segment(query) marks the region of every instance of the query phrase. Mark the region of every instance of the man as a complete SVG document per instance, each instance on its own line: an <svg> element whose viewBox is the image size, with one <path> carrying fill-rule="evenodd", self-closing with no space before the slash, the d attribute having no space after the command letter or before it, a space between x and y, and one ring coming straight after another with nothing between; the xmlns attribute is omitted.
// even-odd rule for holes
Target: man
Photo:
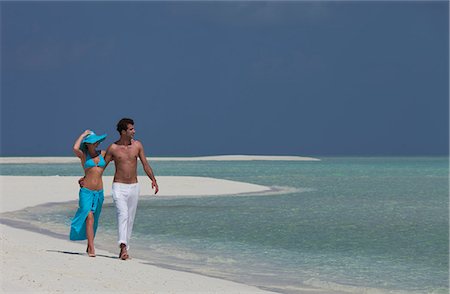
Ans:
<svg viewBox="0 0 450 294"><path fill-rule="evenodd" d="M145 172L152 182L152 189L155 189L155 195L159 190L158 185L153 172L145 156L143 145L138 141L134 139L135 132L133 119L123 118L117 123L117 130L120 135L119 140L110 145L106 151L105 160L107 163L113 160L115 164L115 171L112 189L112 196L116 207L118 230L118 242L120 249L119 259L125 260L129 258L128 252L129 248L129 244L138 202L139 190L139 185L137 175L137 158L139 157Z"/></svg>

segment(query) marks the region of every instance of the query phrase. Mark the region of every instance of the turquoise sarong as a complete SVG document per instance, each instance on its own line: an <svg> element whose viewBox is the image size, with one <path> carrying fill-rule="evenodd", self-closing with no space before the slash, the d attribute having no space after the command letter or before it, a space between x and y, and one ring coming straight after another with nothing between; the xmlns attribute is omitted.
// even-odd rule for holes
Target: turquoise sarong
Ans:
<svg viewBox="0 0 450 294"><path fill-rule="evenodd" d="M102 206L104 199L104 195L103 190L90 190L84 187L79 190L79 207L71 223L70 240L86 240L86 219L90 211L92 211L94 216L94 237L98 226L98 222L101 212Z"/></svg>

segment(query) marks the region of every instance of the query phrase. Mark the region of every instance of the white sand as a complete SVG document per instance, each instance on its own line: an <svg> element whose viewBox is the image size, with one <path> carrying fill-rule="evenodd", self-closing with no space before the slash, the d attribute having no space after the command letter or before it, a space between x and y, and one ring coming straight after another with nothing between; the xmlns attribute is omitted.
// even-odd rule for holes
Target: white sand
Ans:
<svg viewBox="0 0 450 294"><path fill-rule="evenodd" d="M220 155L216 156L187 157L148 157L149 162L158 161L253 161L257 160L268 161L319 161L320 159L310 157L290 156L270 156L248 155ZM0 164L10 164L33 163L78 163L79 159L73 156L71 157L0 157Z"/></svg>
<svg viewBox="0 0 450 294"><path fill-rule="evenodd" d="M251 286L190 273L166 269L146 264L142 260L134 259L123 261L118 260L115 254L97 249L97 258L90 258L83 254L85 247L84 243L72 242L4 225L0 225L1 233L1 292L39 292L43 293L66 292L75 292L90 293L94 292L169 293L272 293ZM0 176L1 191L1 212L17 210L49 202L63 202L77 199L78 186L77 181L78 177L34 177ZM268 187L230 181L195 177L157 177L161 189L157 197L166 197L196 195L218 195L268 191ZM142 194L150 195L150 183L148 179L140 178ZM110 195L111 177L104 177L105 195Z"/></svg>
<svg viewBox="0 0 450 294"><path fill-rule="evenodd" d="M0 212L12 211L51 202L65 202L78 199L78 179L81 177L51 176L0 176ZM155 195L151 188L151 182L147 177L141 176L137 178L140 184L141 193L142 197L172 197L193 196L224 195L245 193L262 192L270 191L269 187L258 185L226 180L202 177L157 176L157 180L160 191ZM111 196L112 176L103 177L105 197Z"/></svg>

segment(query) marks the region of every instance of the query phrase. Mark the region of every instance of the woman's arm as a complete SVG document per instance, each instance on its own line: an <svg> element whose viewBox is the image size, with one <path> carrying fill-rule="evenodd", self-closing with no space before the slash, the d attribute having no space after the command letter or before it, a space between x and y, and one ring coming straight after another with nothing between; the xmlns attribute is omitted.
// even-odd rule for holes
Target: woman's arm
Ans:
<svg viewBox="0 0 450 294"><path fill-rule="evenodd" d="M81 141L89 134L92 132L89 130L87 130L83 132L75 142L73 147L73 151L75 155L81 159L83 159L84 155L83 151L80 148Z"/></svg>

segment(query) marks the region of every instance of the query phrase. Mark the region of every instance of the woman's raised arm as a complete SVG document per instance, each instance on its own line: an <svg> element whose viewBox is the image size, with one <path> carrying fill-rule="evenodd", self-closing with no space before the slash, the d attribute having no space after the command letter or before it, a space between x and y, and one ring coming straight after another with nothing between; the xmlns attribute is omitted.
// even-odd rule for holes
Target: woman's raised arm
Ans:
<svg viewBox="0 0 450 294"><path fill-rule="evenodd" d="M87 130L83 132L75 142L73 147L73 151L75 155L81 159L82 159L84 155L82 150L80 148L81 143L84 138L85 137L91 133L91 131L89 130Z"/></svg>

